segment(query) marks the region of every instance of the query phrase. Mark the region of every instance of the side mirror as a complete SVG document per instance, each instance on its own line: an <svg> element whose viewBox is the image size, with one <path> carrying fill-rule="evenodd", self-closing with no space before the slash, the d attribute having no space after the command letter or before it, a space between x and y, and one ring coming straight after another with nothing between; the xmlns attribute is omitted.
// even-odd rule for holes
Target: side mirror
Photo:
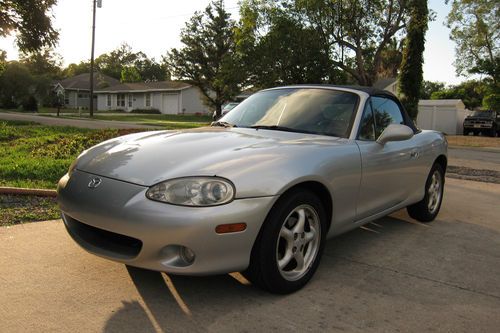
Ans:
<svg viewBox="0 0 500 333"><path fill-rule="evenodd" d="M390 141L402 141L407 140L413 137L414 133L412 129L406 125L396 124L390 124L382 133L377 140L377 144L378 143L382 145Z"/></svg>

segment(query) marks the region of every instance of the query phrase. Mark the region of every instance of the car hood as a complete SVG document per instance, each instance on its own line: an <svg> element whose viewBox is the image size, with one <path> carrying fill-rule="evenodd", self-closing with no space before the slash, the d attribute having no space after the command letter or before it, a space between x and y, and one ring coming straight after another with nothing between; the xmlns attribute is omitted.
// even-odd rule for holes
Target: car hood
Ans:
<svg viewBox="0 0 500 333"><path fill-rule="evenodd" d="M226 178L236 183L240 177L259 177L268 170L278 171L288 165L293 158L303 162L305 154L312 154L318 147L325 146L331 147L345 145L349 140L318 135L243 128L223 128L212 127L191 130L150 132L134 134L107 141L90 149L80 156L77 165L78 170L145 186L150 186L168 179L190 176L218 176Z"/></svg>

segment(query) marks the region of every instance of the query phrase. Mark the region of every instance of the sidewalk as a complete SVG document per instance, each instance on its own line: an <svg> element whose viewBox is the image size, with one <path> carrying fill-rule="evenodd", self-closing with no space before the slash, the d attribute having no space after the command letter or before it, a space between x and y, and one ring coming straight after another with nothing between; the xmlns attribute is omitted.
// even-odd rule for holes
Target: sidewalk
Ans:
<svg viewBox="0 0 500 333"><path fill-rule="evenodd" d="M70 126L82 128L97 129L113 128L114 129L135 129L139 128L150 129L164 129L159 126L146 125L128 122L86 119L75 119L51 117L33 114L23 114L11 112L0 112L0 120L23 121L30 121L39 123L44 125L55 126Z"/></svg>

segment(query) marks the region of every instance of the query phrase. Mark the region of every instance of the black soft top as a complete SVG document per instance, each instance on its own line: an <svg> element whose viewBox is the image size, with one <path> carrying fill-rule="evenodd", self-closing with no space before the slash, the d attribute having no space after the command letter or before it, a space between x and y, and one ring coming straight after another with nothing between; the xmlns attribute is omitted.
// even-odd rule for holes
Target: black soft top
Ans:
<svg viewBox="0 0 500 333"><path fill-rule="evenodd" d="M398 99L395 95L388 91L372 87L365 86L347 85L320 84L295 84L297 85L292 85L276 87L271 89L289 88L298 87L316 87L321 88L321 87L349 89L361 91L366 93L372 96L385 96Z"/></svg>

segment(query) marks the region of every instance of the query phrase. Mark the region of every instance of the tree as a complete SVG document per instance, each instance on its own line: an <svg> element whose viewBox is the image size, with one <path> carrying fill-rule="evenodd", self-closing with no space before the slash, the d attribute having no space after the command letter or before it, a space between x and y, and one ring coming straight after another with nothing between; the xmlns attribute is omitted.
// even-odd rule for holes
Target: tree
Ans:
<svg viewBox="0 0 500 333"><path fill-rule="evenodd" d="M20 61L28 70L32 76L33 80L32 92L33 96L29 104L31 109L33 110L33 100L34 98L43 105L48 106L52 106L53 100L52 85L54 80L62 78L62 57L49 48L44 48L44 49L37 51L21 53Z"/></svg>
<svg viewBox="0 0 500 333"><path fill-rule="evenodd" d="M296 0L291 1L305 23L318 31L322 37L321 40L334 66L348 73L358 84L370 86L377 80L382 69L384 52L396 41L401 39L408 13L405 5L405 1L387 0L361 1L357 0L331 1L325 0Z"/></svg>
<svg viewBox="0 0 500 333"><path fill-rule="evenodd" d="M423 81L421 86L420 93L420 98L423 99L430 99L431 97L432 93L440 91L445 89L445 83L441 82Z"/></svg>
<svg viewBox="0 0 500 333"><path fill-rule="evenodd" d="M482 101L482 105L484 109L489 110L493 110L499 112L500 112L500 94L498 93L493 93L484 97Z"/></svg>
<svg viewBox="0 0 500 333"><path fill-rule="evenodd" d="M252 7L248 2L245 7L240 10L241 19L236 31L237 51L247 71L247 84L255 87L266 88L279 85L328 82L329 80L328 70L331 66L328 56L325 51L316 30L309 27L303 27L302 23L295 17L290 15L286 10L275 10L267 15L269 29L265 35L259 37L254 20L260 14L257 7Z"/></svg>
<svg viewBox="0 0 500 333"><path fill-rule="evenodd" d="M404 51L399 80L399 88L402 95L401 101L410 116L415 120L418 113L418 105L423 78L423 54L425 47L425 36L428 26L428 15L427 0L410 0L408 4L410 12L410 17L408 25Z"/></svg>
<svg viewBox="0 0 500 333"><path fill-rule="evenodd" d="M26 66L18 61L12 61L7 63L4 70L0 76L0 103L3 108L16 108L21 105L34 93L34 79Z"/></svg>
<svg viewBox="0 0 500 333"><path fill-rule="evenodd" d="M488 93L490 88L487 82L474 80L465 81L457 85L451 86L443 90L436 91L431 94L431 99L461 99L467 108L472 110L481 106L483 99Z"/></svg>
<svg viewBox="0 0 500 333"><path fill-rule="evenodd" d="M355 82L361 85L371 86L381 77L392 76L396 73L401 61L401 41L404 35L406 24L408 17L407 0L373 0L369 1L349 0L243 0L240 13L243 18L248 8L253 8L253 18L257 38L271 30L276 12L284 12L309 30L311 38L317 39L318 43L322 45L323 51L328 57L330 65L324 68L323 73L326 82L335 83L348 83ZM339 76L339 69L343 72Z"/></svg>
<svg viewBox="0 0 500 333"><path fill-rule="evenodd" d="M181 80L185 80L200 89L208 105L215 108L218 117L221 113L222 104L235 96L238 91L241 80L241 72L238 67L238 61L235 55L235 47L234 34L235 22L230 19L230 15L224 8L223 0L214 0L202 13L198 12L186 23L185 27L181 32L181 42L185 45L180 49L173 49L168 53L167 57L172 74Z"/></svg>
<svg viewBox="0 0 500 333"><path fill-rule="evenodd" d="M64 77L71 77L82 74L86 73L90 73L90 62L84 61L82 61L78 64L72 63L70 64L63 70L62 75Z"/></svg>
<svg viewBox="0 0 500 333"><path fill-rule="evenodd" d="M489 76L497 87L500 83L500 2L497 0L452 0L451 10L446 21L447 25L451 30L450 38L456 43L456 55L455 64L458 75L477 74L484 74Z"/></svg>
<svg viewBox="0 0 500 333"><path fill-rule="evenodd" d="M122 69L127 66L133 66L135 61L143 54L134 53L130 45L123 43L116 49L107 54L103 54L96 58L95 61L96 68L102 73L117 79L121 79Z"/></svg>
<svg viewBox="0 0 500 333"><path fill-rule="evenodd" d="M58 38L58 32L53 28L51 9L57 2L57 0L26 0L22 1L16 0L2 0L0 3L0 36L5 37L13 33L17 33L17 45L21 51L36 51L46 47L52 47L56 45Z"/></svg>
<svg viewBox="0 0 500 333"><path fill-rule="evenodd" d="M133 63L143 81L162 81L170 79L170 75L168 71L167 65L164 60L162 63L155 62L157 61L153 58L151 59L144 55L144 56L140 57Z"/></svg>
<svg viewBox="0 0 500 333"><path fill-rule="evenodd" d="M139 80L148 81L162 81L168 79L170 76L167 69L167 66L164 62L160 64L153 58L148 58L147 55L142 52L133 52L131 46L125 43L123 43L116 49L106 54L103 54L96 58L95 63L97 69L102 73L120 80L122 80L122 74L125 69L126 76L132 73L130 68L134 68L135 73L133 77L126 77L125 80L137 80L137 74L139 74ZM128 82L137 82L135 81L125 81Z"/></svg>
<svg viewBox="0 0 500 333"><path fill-rule="evenodd" d="M26 52L21 54L20 59L21 62L26 65L31 74L37 76L44 75L48 76L53 79L60 78L61 76L62 57L51 49L47 48L38 51L30 52Z"/></svg>
<svg viewBox="0 0 500 333"><path fill-rule="evenodd" d="M142 81L141 75L140 74L136 67L130 66L126 66L122 68L120 81L123 83L138 82Z"/></svg>
<svg viewBox="0 0 500 333"><path fill-rule="evenodd" d="M7 61L7 52L4 50L0 50L0 76L3 71L4 71Z"/></svg>

